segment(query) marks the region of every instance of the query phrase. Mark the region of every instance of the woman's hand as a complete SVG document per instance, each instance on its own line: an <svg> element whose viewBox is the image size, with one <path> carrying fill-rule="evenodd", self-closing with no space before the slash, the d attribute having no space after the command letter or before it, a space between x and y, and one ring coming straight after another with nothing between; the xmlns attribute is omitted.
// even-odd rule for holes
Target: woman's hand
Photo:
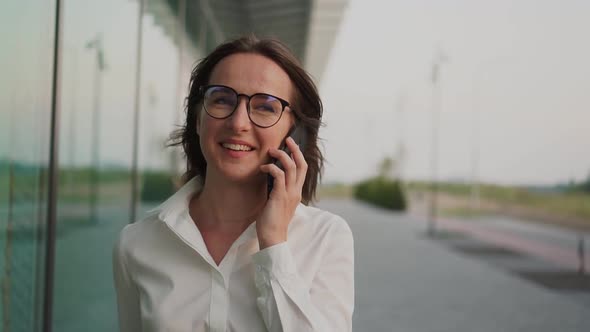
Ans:
<svg viewBox="0 0 590 332"><path fill-rule="evenodd" d="M266 164L260 166L260 170L265 173L270 173L274 179L274 185L266 205L256 223L256 228L260 249L262 249L283 242L287 240L288 225L294 214L296 207L300 203L302 196L302 189L305 179L308 166L302 153L299 147L291 137L287 137L286 142L287 146L292 153L293 160L285 151L274 149L269 150L269 154L274 158L278 159L284 167L284 171L274 164Z"/></svg>

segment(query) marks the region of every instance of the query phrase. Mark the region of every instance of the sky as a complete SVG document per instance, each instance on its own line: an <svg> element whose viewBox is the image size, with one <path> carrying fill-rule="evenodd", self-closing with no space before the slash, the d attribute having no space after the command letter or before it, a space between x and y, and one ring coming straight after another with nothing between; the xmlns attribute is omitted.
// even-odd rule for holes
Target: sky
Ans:
<svg viewBox="0 0 590 332"><path fill-rule="evenodd" d="M329 62L320 82L320 90L325 107L324 126L320 132L327 161L324 178L326 182L353 182L376 173L379 162L386 156L397 157L399 174L406 179L476 180L504 184L548 184L585 179L590 173L590 45L587 38L590 27L590 1L551 1L443 1L409 0L387 1L351 0L345 13ZM436 86L431 81L432 67L438 53L445 57ZM433 143L433 114L438 114L436 147ZM433 171L433 145L436 150L436 166Z"/></svg>

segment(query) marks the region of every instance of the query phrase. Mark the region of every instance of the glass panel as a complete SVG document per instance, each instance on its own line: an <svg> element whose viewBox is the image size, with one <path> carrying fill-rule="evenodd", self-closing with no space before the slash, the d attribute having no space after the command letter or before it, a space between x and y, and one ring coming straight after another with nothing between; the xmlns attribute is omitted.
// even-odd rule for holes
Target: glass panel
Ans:
<svg viewBox="0 0 590 332"><path fill-rule="evenodd" d="M158 205L174 192L175 188L173 173L175 160L172 149L165 147L171 132L176 129L175 124L179 123L178 116L181 112L182 102L179 96L179 38L177 33L178 25L176 14L171 8L178 8L177 1L151 1L148 6L146 16L144 21L141 78L141 106L138 167L140 174L140 201L138 219L142 217L146 211Z"/></svg>
<svg viewBox="0 0 590 332"><path fill-rule="evenodd" d="M111 255L113 245L119 232L129 221L131 193L131 175L138 11L138 3L124 0L90 1L68 1L64 5L63 67L62 76L60 144L60 175L58 205L58 223L56 245L56 264L55 268L53 330L58 331L117 331L115 294L112 280Z"/></svg>
<svg viewBox="0 0 590 332"><path fill-rule="evenodd" d="M98 3L91 1L67 3L64 9L64 57L62 105L62 125L60 133L60 191L58 207L58 229L54 308L54 330L59 331L112 331L117 329L116 302L112 279L111 251L120 231L129 221L131 198L131 175L137 32L138 3L119 0L111 0ZM170 149L165 149L166 140L177 122L182 103L178 93L179 54L175 32L176 20L174 10L179 7L170 1L148 1L146 5L143 23L142 60L140 94L139 145L140 196L138 220L144 211L159 203L174 191L171 171L174 167L174 159Z"/></svg>
<svg viewBox="0 0 590 332"><path fill-rule="evenodd" d="M45 246L43 227L46 221L47 200L46 195L46 180L50 134L52 79L55 19L55 1L28 0L4 2L0 5L0 39L3 43L0 70L3 74L0 79L0 331L38 331L42 314Z"/></svg>

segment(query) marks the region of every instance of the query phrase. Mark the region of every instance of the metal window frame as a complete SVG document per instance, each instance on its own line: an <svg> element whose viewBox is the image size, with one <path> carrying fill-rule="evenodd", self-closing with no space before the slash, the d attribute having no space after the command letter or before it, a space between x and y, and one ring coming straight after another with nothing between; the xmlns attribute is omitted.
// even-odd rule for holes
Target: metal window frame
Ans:
<svg viewBox="0 0 590 332"><path fill-rule="evenodd" d="M62 52L63 22L62 23L63 5L62 0L56 0L54 40L53 67L51 112L50 131L50 142L48 176L48 196L46 234L46 247L45 276L43 306L43 332L52 332L53 296L53 292L55 261L56 233L57 199L59 144L60 109L61 103L60 97L61 93Z"/></svg>

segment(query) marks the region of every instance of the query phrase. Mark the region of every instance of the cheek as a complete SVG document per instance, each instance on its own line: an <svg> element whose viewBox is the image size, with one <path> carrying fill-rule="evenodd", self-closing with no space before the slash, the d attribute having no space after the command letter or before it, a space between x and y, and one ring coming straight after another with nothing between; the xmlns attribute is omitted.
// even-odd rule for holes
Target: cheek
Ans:
<svg viewBox="0 0 590 332"><path fill-rule="evenodd" d="M197 114L196 119L196 131L197 135L201 135L202 129L201 131L201 126L203 122L203 119L201 118L203 113L202 110Z"/></svg>
<svg viewBox="0 0 590 332"><path fill-rule="evenodd" d="M289 123L284 123L286 124L282 126L275 131L271 133L270 133L263 138L265 142L267 142L269 146L267 147L272 148L278 148L282 144L286 137L289 131Z"/></svg>
<svg viewBox="0 0 590 332"><path fill-rule="evenodd" d="M203 112L202 111L198 117L197 116L196 131L197 135L199 135L201 141L205 141L216 131L216 127L219 126L219 121L216 121L207 116L203 116Z"/></svg>
<svg viewBox="0 0 590 332"><path fill-rule="evenodd" d="M207 122L207 119L203 119L201 115L201 117L197 117L196 130L196 134L198 135L199 143L202 153L207 158L209 150L209 146L211 143L212 130L215 128L210 128L212 124Z"/></svg>

